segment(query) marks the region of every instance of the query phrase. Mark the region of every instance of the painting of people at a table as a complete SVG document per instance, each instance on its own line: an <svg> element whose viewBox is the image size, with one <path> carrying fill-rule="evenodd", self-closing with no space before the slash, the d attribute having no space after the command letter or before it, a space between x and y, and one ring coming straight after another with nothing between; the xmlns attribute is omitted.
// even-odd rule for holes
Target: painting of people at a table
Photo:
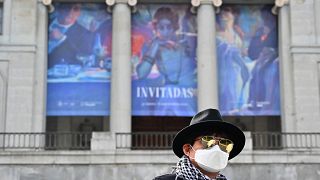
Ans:
<svg viewBox="0 0 320 180"><path fill-rule="evenodd" d="M47 76L48 88L48 94L47 115L108 115L109 111L109 94L111 70L111 39L112 19L111 14L107 12L104 3L54 3L55 11L49 15L48 38L48 72Z"/></svg>

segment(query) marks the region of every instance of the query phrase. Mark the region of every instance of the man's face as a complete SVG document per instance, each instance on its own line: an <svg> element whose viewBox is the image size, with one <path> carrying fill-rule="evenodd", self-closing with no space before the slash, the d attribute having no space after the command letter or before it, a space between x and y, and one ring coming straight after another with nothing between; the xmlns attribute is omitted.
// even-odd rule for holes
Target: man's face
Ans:
<svg viewBox="0 0 320 180"><path fill-rule="evenodd" d="M224 21L229 21L227 22L231 21L234 21L234 16L231 11L232 10L226 9L224 10L222 10L221 15L222 18L220 18Z"/></svg>
<svg viewBox="0 0 320 180"><path fill-rule="evenodd" d="M64 25L69 25L75 23L77 19L80 15L80 11L81 7L80 4L75 4L70 7L63 7L59 10L58 19L59 23L63 24Z"/></svg>
<svg viewBox="0 0 320 180"><path fill-rule="evenodd" d="M230 8L226 8L222 10L220 16L220 23L223 28L224 28L230 23L232 23L233 25L235 18L235 17Z"/></svg>
<svg viewBox="0 0 320 180"><path fill-rule="evenodd" d="M202 144L200 138L202 137L201 136L197 137L195 141L192 146L192 148L190 147L191 148L188 156L192 158L188 158L191 160L192 164L196 166L199 170L199 167L197 163L196 163L194 158L195 156L195 152L199 149L204 149L203 145Z"/></svg>
<svg viewBox="0 0 320 180"><path fill-rule="evenodd" d="M185 145L186 148L189 148L186 155L190 157L189 158L194 166L195 166L199 169L201 169L195 160L195 154L197 150L201 149L205 149L210 145L211 147L219 144L219 139L222 144L225 144L228 140L226 142L226 139L228 139L225 135L221 134L219 134L213 133L215 134L206 135L210 138L209 139L215 138L213 139L217 139L217 141L211 140L203 142L204 138L204 136L200 136L196 137L194 143L192 144ZM232 150L233 144L230 140L229 140L232 145L228 146L219 146L221 150L226 152L227 149L230 150L228 153Z"/></svg>
<svg viewBox="0 0 320 180"><path fill-rule="evenodd" d="M170 40L172 37L174 33L174 29L172 24L170 20L168 19L161 19L156 26L157 36L162 40Z"/></svg>

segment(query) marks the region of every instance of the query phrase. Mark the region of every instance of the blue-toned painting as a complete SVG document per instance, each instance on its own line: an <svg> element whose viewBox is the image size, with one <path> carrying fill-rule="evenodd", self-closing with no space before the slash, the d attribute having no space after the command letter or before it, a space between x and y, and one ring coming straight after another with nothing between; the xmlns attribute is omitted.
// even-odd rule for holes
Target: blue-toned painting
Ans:
<svg viewBox="0 0 320 180"><path fill-rule="evenodd" d="M195 59L196 41L196 16L190 13L190 8L188 5L174 4L170 5L159 4L155 5L138 5L138 11L132 15L132 73L132 114L138 116L193 116L197 110L197 99L196 95L197 87L196 58Z"/></svg>
<svg viewBox="0 0 320 180"><path fill-rule="evenodd" d="M109 115L110 84L111 68L111 31L112 21L111 14L106 11L105 3L54 3L55 11L49 16L48 41L48 58L47 91L47 116L74 116L85 115L100 116Z"/></svg>
<svg viewBox="0 0 320 180"><path fill-rule="evenodd" d="M219 107L223 115L257 116L280 115L280 99L279 76L278 39L277 17L271 13L272 6L252 6L234 5L230 6L226 5L221 7L216 21L217 43L218 76L219 80Z"/></svg>

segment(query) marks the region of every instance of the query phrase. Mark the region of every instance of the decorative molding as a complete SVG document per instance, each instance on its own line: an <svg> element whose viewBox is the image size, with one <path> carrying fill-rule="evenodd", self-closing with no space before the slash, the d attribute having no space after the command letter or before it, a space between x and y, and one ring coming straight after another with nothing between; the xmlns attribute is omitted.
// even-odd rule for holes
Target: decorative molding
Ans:
<svg viewBox="0 0 320 180"><path fill-rule="evenodd" d="M137 5L137 0L128 0L128 2L129 6L133 7Z"/></svg>
<svg viewBox="0 0 320 180"><path fill-rule="evenodd" d="M31 53L35 53L37 50L37 45L31 44L1 44L0 47L0 53L12 52L16 52Z"/></svg>
<svg viewBox="0 0 320 180"><path fill-rule="evenodd" d="M48 6L52 4L52 0L42 0L42 3L46 6Z"/></svg>
<svg viewBox="0 0 320 180"><path fill-rule="evenodd" d="M271 10L274 15L277 15L278 13L278 9L286 5L288 5L290 0L275 0L274 5L272 8L272 10Z"/></svg>
<svg viewBox="0 0 320 180"><path fill-rule="evenodd" d="M115 4L115 0L105 0L105 3L109 6L113 6Z"/></svg>
<svg viewBox="0 0 320 180"><path fill-rule="evenodd" d="M193 7L197 7L200 6L201 2L201 0L191 0L191 3Z"/></svg>
<svg viewBox="0 0 320 180"><path fill-rule="evenodd" d="M105 3L109 6L114 6L116 4L120 3L124 4L128 4L130 6L136 6L137 2L137 0L105 0Z"/></svg>
<svg viewBox="0 0 320 180"><path fill-rule="evenodd" d="M218 8L222 5L223 1L221 0L212 0L213 5Z"/></svg>
<svg viewBox="0 0 320 180"><path fill-rule="evenodd" d="M290 46L291 52L291 53L296 54L310 54L314 55L315 54L320 54L320 45L315 45L317 44L311 45L312 44L308 45L297 45L295 44Z"/></svg>
<svg viewBox="0 0 320 180"><path fill-rule="evenodd" d="M108 7L107 10L110 12L112 12L112 7L116 4L118 3L127 4L131 7L132 12L136 12L137 10L136 6L137 4L137 0L105 0L105 4L106 3Z"/></svg>
<svg viewBox="0 0 320 180"><path fill-rule="evenodd" d="M50 13L54 12L55 9L53 5L52 4L52 0L42 0L42 2L48 9L49 13Z"/></svg>
<svg viewBox="0 0 320 180"><path fill-rule="evenodd" d="M31 151L33 150L23 151L14 151L9 149L0 151L0 165L15 165L20 164L28 166L31 165L75 165L81 165L85 164L92 165L108 165L129 164L136 165L144 163L145 164L153 164L157 163L162 164L172 164L176 163L176 157L172 152L172 150L132 150L122 149L114 151L46 151L42 149ZM251 163L253 167L264 164L271 165L282 163L286 165L291 165L300 164L303 159L305 164L320 164L319 152L320 153L318 148L311 148L306 150L286 149L277 151L267 150L253 151L245 150L241 152L241 155L234 159L233 158L230 163L235 164Z"/></svg>
<svg viewBox="0 0 320 180"><path fill-rule="evenodd" d="M289 4L289 0L275 0L275 6L279 7L283 7L285 5Z"/></svg>
<svg viewBox="0 0 320 180"><path fill-rule="evenodd" d="M216 8L216 12L219 12L219 7L223 4L223 0L191 0L191 4L192 6L190 10L192 13L196 13L198 7L202 4L206 4L209 5L207 4L211 5L210 4L214 6Z"/></svg>
<svg viewBox="0 0 320 180"><path fill-rule="evenodd" d="M222 5L223 1L224 0L191 0L191 2L192 6L197 7L198 7L202 4L211 4L216 7L220 7Z"/></svg>

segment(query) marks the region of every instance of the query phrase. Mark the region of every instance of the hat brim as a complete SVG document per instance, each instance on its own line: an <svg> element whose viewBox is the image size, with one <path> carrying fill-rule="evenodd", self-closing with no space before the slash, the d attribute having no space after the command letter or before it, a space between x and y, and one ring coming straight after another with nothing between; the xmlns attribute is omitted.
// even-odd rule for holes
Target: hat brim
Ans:
<svg viewBox="0 0 320 180"><path fill-rule="evenodd" d="M201 134L201 132L221 132L228 137L225 137L229 139L234 143L234 144L233 148L229 155L229 160L238 155L242 150L245 144L245 137L243 132L237 127L229 123L221 121L204 121L186 127L179 131L174 138L172 145L173 150L176 155L180 158L184 155L183 149L183 145L189 143L188 140L192 138L194 138L195 139L197 135Z"/></svg>

